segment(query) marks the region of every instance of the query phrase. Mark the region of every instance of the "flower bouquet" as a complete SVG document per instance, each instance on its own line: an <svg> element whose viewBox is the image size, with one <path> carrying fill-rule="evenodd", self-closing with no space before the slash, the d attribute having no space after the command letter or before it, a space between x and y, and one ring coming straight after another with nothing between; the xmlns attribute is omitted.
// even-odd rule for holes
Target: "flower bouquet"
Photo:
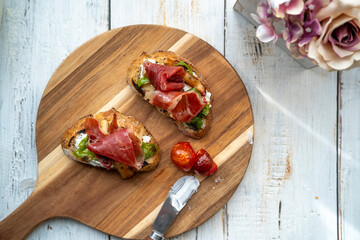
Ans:
<svg viewBox="0 0 360 240"><path fill-rule="evenodd" d="M283 38L292 56L299 58L307 57L324 69L330 70L343 70L352 68L360 65L360 0L268 0L265 2L260 2L257 6L257 14L251 14L252 18L260 24L257 29L256 34L260 41L264 42L277 41L278 38Z"/></svg>

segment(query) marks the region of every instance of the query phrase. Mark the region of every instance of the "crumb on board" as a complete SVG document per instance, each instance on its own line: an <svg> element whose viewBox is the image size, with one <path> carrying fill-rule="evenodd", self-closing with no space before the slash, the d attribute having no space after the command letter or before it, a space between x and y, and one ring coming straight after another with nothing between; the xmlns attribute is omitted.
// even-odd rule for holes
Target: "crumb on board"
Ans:
<svg viewBox="0 0 360 240"><path fill-rule="evenodd" d="M223 181L224 179L219 176L219 178L218 176L215 180L214 179L215 183L219 183Z"/></svg>
<svg viewBox="0 0 360 240"><path fill-rule="evenodd" d="M253 137L252 132L251 134L248 130L247 134L248 138L248 141L252 146L253 142Z"/></svg>

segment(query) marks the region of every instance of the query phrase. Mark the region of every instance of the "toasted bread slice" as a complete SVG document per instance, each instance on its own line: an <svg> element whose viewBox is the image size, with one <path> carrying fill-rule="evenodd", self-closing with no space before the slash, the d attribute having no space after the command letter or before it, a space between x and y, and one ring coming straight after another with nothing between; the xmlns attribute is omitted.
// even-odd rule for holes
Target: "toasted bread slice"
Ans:
<svg viewBox="0 0 360 240"><path fill-rule="evenodd" d="M138 140L140 145L143 143L143 137L147 138L148 143L154 144L158 146L157 142L141 123L132 116L126 116L113 109L106 112L101 112L94 115L89 115L84 117L79 120L65 132L62 138L61 145L64 152L67 156L73 160L97 167L105 167L100 162L87 156L80 158L76 157L73 152L77 150L79 142L86 136L86 132L84 128L84 122L87 117L94 117L99 123L100 129L103 133L108 134L108 128L116 113L118 126L121 128L132 128L134 134ZM122 179L126 179L132 177L137 171L142 172L147 172L156 168L160 160L160 153L159 150L151 157L145 160L141 169L138 170L125 164L114 161L110 169L115 169L119 172Z"/></svg>
<svg viewBox="0 0 360 240"><path fill-rule="evenodd" d="M144 61L150 61L158 64L165 65L174 66L180 62L185 62L191 69L193 73L187 72L184 78L186 86L189 88L195 87L207 100L210 106L208 115L203 119L203 123L201 128L197 129L186 123L177 121L165 110L158 107L154 106L159 112L167 117L186 135L193 138L202 138L209 131L211 123L211 114L212 116L211 106L213 99L207 83L200 72L197 69L190 61L177 55L173 52L169 51L158 51L149 55L144 52L136 59L132 62L129 68L129 72L127 80L129 85L145 100L149 103L150 99L146 97L148 91L153 91L156 89L150 84L145 84L139 87L137 83L138 80L146 75L145 69L142 65Z"/></svg>

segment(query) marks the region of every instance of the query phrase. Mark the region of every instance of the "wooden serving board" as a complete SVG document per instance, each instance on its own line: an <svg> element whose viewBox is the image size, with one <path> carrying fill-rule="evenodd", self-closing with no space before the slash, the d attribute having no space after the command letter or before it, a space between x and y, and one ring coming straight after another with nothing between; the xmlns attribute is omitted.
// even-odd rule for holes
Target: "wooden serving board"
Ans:
<svg viewBox="0 0 360 240"><path fill-rule="evenodd" d="M143 238L151 232L152 224L172 184L186 173L176 168L170 160L170 151L174 144L180 141L189 141L196 151L201 148L206 148L219 166L218 170L214 175L207 177L197 176L201 182L200 187L179 215L167 233L167 237L177 235L196 227L205 221L220 209L231 197L244 175L250 158L252 147L250 139L253 135L253 118L250 101L242 81L233 68L220 53L207 43L195 36L180 30L162 26L150 25L135 25L112 30L102 34L86 42L65 59L52 76L45 90L39 107L36 128L38 160L38 179L35 189L29 198L17 209L0 223L0 239L22 239L37 225L47 219L54 217L69 217L109 234L132 239ZM159 50L170 50L190 60L204 76L208 83L214 99L212 108L213 116L211 129L205 137L199 140L186 137L174 125L131 90L126 81L128 67L132 61L144 51L150 53ZM91 113L107 110L113 107L128 115L132 115L142 122L153 135L159 144L161 153L161 162L153 172L138 174L128 180L121 180L117 172L88 166L68 159L61 150L60 141L65 130L81 117Z"/></svg>

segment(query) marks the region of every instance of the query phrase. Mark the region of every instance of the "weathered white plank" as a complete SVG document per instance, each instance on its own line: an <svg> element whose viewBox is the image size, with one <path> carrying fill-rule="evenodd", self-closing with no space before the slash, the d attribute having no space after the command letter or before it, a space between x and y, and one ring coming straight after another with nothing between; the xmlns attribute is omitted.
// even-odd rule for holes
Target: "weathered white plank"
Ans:
<svg viewBox="0 0 360 240"><path fill-rule="evenodd" d="M225 56L235 68L244 81L250 96L254 113L255 123L254 149L247 172L235 195L228 203L229 224L228 229L229 240L242 239L337 239L337 224L336 213L337 209L336 188L336 98L337 94L336 73L329 73L319 69L307 70L303 68L275 45L259 43L255 36L255 29L241 16L232 9L236 0L226 0Z"/></svg>
<svg viewBox="0 0 360 240"><path fill-rule="evenodd" d="M222 53L224 46L224 1L193 0L174 0L170 1L162 0L155 0L157 1L147 0L130 1L124 0L115 0L111 2L111 29L128 25L141 24L158 24L176 28L189 32L201 38L209 43Z"/></svg>
<svg viewBox="0 0 360 240"><path fill-rule="evenodd" d="M111 1L111 28L115 28L135 24L160 24L181 29L191 33L203 39L213 46L222 53L224 52L224 1L192 0L185 0L167 1L163 0L155 1L148 0L132 1L123 0L121 1ZM224 227L226 230L226 223L222 223L225 218L226 214L222 214L222 210L198 228L174 238L178 240L192 239L205 240L215 240L226 239L226 233L224 239Z"/></svg>
<svg viewBox="0 0 360 240"><path fill-rule="evenodd" d="M339 171L338 175L339 187L339 223L340 239L348 240L349 239L360 239L360 207L359 203L360 197L360 189L359 185L360 181L360 125L360 69L354 69L350 71L344 72L340 75L339 117Z"/></svg>
<svg viewBox="0 0 360 240"><path fill-rule="evenodd" d="M2 18L3 6L3 0L0 0L0 25L1 23Z"/></svg>
<svg viewBox="0 0 360 240"><path fill-rule="evenodd" d="M225 54L243 79L251 97L255 119L255 146L247 174L228 206L199 228L173 239L270 239L274 238L289 239L336 239L336 73L327 73L321 70L304 70L279 49L271 45L259 44L254 35L254 29L231 9L236 0L227 0L225 17L221 1L123 1L112 1L111 21L112 27L141 23L151 23L164 24L186 30L204 39L224 54L224 16L226 20ZM44 2L16 2L5 1L3 18L0 28L0 181L0 220L5 217L25 200L30 193L36 176L35 123L37 107L43 90L49 78L62 59L79 45L91 37L107 29L108 8L107 1L79 1L48 3ZM358 70L352 70L342 76L343 88L341 92L342 107L340 111L342 123L339 136L341 164L340 181L341 235L343 239L359 239L359 209L356 201L359 197L356 184L359 180L358 168L359 140L358 122L359 88ZM103 239L107 236L74 221L57 219L48 221L36 229L29 239Z"/></svg>
<svg viewBox="0 0 360 240"><path fill-rule="evenodd" d="M0 219L4 218L16 208L30 195L36 179L37 171L37 164L35 140L35 124L37 109L43 91L52 74L63 59L77 47L90 38L108 29L108 2L87 0L77 1L14 1L6 0L4 4L4 9L0 32L0 139ZM30 235L28 239L107 239L108 236L72 220L55 219L43 223Z"/></svg>

